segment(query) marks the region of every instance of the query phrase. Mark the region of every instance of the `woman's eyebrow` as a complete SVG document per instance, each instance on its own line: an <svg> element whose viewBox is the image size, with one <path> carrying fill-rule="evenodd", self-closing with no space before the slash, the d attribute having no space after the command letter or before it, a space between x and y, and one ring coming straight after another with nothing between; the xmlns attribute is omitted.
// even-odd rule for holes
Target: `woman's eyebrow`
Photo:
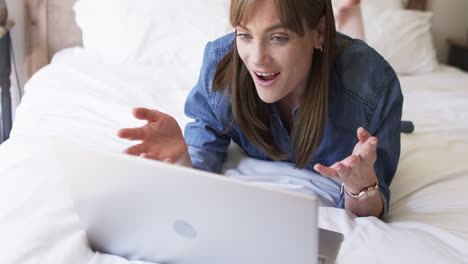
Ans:
<svg viewBox="0 0 468 264"><path fill-rule="evenodd" d="M266 31L267 32L273 31L279 29L284 29L285 27L281 24L277 24L273 25L267 28ZM240 24L237 26L244 30L249 31L250 31L247 27Z"/></svg>
<svg viewBox="0 0 468 264"><path fill-rule="evenodd" d="M272 26L271 26L266 29L267 32L272 31L279 29L284 29L285 27L281 24L276 24Z"/></svg>

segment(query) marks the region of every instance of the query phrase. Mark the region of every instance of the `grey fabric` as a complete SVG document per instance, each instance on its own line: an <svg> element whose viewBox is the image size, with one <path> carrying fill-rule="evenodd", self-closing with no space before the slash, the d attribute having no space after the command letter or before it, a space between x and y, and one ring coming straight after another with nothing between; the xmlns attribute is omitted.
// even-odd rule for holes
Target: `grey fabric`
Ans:
<svg viewBox="0 0 468 264"><path fill-rule="evenodd" d="M4 0L0 0L0 8L6 8L6 1Z"/></svg>
<svg viewBox="0 0 468 264"><path fill-rule="evenodd" d="M8 32L5 36L0 39L0 77L1 99L0 103L1 107L1 127L2 131L0 141L0 143L9 138L9 136L12 124L11 106L10 81L11 68L10 45L10 35Z"/></svg>
<svg viewBox="0 0 468 264"><path fill-rule="evenodd" d="M2 81L10 77L11 67L10 49L9 45L10 39L9 33L1 38L0 39L0 81Z"/></svg>

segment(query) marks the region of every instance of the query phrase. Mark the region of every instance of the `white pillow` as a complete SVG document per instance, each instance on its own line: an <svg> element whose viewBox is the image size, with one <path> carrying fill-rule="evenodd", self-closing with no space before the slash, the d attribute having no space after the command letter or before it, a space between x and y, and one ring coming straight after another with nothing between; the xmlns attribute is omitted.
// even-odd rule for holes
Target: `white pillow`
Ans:
<svg viewBox="0 0 468 264"><path fill-rule="evenodd" d="M361 0L361 5L364 6L371 6L384 9L404 9L404 5L403 0Z"/></svg>
<svg viewBox="0 0 468 264"><path fill-rule="evenodd" d="M397 73L402 74L415 74L433 71L438 65L436 58L436 54L430 30L431 24L432 13L412 10L382 9L369 6L362 6L362 10L365 29L366 41L369 45L375 49L390 63Z"/></svg>
<svg viewBox="0 0 468 264"><path fill-rule="evenodd" d="M78 0L74 7L76 15L76 21L82 32L84 48L100 57L117 62L125 62L150 65L174 65L174 67L186 67L189 74L198 74L201 63L204 47L207 42L222 36L232 30L229 25L229 0L208 0L204 1L174 0Z"/></svg>

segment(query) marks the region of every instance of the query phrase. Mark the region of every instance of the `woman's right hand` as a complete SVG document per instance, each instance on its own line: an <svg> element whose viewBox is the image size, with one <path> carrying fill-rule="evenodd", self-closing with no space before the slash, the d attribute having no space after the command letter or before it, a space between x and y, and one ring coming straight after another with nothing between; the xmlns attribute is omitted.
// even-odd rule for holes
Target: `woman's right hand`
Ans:
<svg viewBox="0 0 468 264"><path fill-rule="evenodd" d="M123 128L118 131L118 135L119 137L131 140L141 140L141 143L127 148L124 152L131 155L142 156L146 158L158 160L169 163L173 163L189 167L192 167L191 161L188 152L188 148L186 144L181 130L176 120L169 115L158 111L145 108L135 108L133 111L133 115L140 120L145 120L148 122L144 126L135 128Z"/></svg>

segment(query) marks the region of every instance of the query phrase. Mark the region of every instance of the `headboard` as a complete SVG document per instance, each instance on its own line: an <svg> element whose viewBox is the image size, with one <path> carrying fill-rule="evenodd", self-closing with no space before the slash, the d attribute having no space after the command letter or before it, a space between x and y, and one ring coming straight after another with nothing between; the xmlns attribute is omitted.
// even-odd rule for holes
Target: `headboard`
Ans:
<svg viewBox="0 0 468 264"><path fill-rule="evenodd" d="M82 41L81 32L75 22L75 15L73 10L73 6L77 0L26 0L26 17L27 21L26 25L27 39L27 70L28 78L38 70L49 63L53 55L58 51L64 48L75 46L82 46Z"/></svg>
<svg viewBox="0 0 468 264"><path fill-rule="evenodd" d="M75 18L73 6L77 0L25 0L26 6L27 21L26 25L27 37L27 69L28 78L41 68L49 63L53 55L58 51L64 48L75 46L82 46L82 41L81 32L75 22ZM425 10L427 0L407 0L407 9Z"/></svg>

